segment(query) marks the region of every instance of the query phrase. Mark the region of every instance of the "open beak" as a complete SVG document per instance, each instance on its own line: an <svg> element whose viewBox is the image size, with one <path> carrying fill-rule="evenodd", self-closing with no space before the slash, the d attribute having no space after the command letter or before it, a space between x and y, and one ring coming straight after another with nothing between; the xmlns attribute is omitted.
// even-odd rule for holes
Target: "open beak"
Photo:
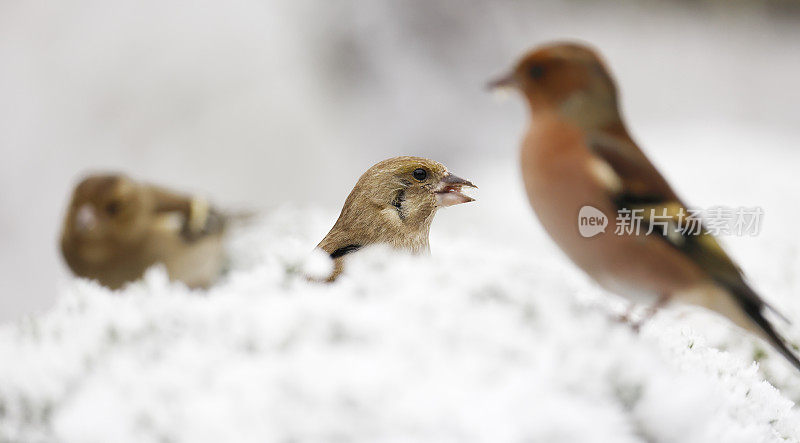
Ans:
<svg viewBox="0 0 800 443"><path fill-rule="evenodd" d="M466 187L471 188L478 188L469 181L449 173L443 177L437 186L434 191L438 207L446 207L462 203L474 201L474 199L466 195L461 192L462 188Z"/></svg>
<svg viewBox="0 0 800 443"><path fill-rule="evenodd" d="M518 83L513 72L512 72L493 80L487 83L486 88L487 90L492 91L516 88L518 85Z"/></svg>

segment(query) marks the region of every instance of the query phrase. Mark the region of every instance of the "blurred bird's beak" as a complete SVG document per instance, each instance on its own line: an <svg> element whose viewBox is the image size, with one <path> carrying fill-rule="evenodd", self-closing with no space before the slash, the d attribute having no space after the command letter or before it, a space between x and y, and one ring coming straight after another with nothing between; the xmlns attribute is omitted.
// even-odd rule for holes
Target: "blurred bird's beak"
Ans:
<svg viewBox="0 0 800 443"><path fill-rule="evenodd" d="M491 81L486 84L486 89L490 91L494 91L508 89L513 89L518 87L518 83L515 76L513 72Z"/></svg>
<svg viewBox="0 0 800 443"><path fill-rule="evenodd" d="M478 188L469 181L448 173L448 175L444 176L434 190L437 204L438 207L446 207L462 203L474 201L474 199L460 192L463 187L474 188Z"/></svg>
<svg viewBox="0 0 800 443"><path fill-rule="evenodd" d="M91 230L96 227L97 223L97 216L94 209L91 205L87 203L81 206L76 213L74 219L77 230L81 232L87 232Z"/></svg>

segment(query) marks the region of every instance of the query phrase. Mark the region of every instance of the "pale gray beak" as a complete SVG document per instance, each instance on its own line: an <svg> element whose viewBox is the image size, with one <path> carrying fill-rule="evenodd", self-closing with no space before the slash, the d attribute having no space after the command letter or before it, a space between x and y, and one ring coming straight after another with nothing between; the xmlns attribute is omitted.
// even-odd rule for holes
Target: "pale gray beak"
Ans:
<svg viewBox="0 0 800 443"><path fill-rule="evenodd" d="M487 83L486 88L487 90L492 91L502 89L506 89L515 88L519 85L513 72L512 72L503 76L493 80Z"/></svg>
<svg viewBox="0 0 800 443"><path fill-rule="evenodd" d="M98 219L94 207L90 204L86 203L79 208L74 217L75 224L78 231L87 232L93 229L97 226Z"/></svg>

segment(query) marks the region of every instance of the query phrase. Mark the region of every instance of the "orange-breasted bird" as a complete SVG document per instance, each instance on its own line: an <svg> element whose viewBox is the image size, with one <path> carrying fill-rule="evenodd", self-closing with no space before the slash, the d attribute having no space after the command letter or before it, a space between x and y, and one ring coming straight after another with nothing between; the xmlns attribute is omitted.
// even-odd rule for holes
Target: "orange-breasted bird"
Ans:
<svg viewBox="0 0 800 443"><path fill-rule="evenodd" d="M75 188L64 219L60 243L62 254L67 264L75 275L97 281L107 287L115 289L140 278L146 269L160 262L165 266L171 279L181 281L191 287L206 287L212 284L222 271L225 261L223 239L227 218L209 205L204 199L181 194L156 186L135 181L121 174L99 174L86 177Z"/></svg>
<svg viewBox="0 0 800 443"><path fill-rule="evenodd" d="M723 315L739 326L756 334L770 343L799 370L800 362L765 316L766 311L771 311L784 319L747 284L742 272L703 225L697 233L679 229L686 206L630 136L621 116L616 85L605 65L592 49L580 44L556 43L539 47L524 55L509 74L491 83L489 87L508 87L518 90L527 102L530 112L530 125L522 143L520 162L525 186L530 203L547 232L573 262L606 289L639 300L643 298L652 302L652 311L670 299L705 307ZM640 231L606 232L587 239L578 230L579 212L585 206L594 207L612 220L616 219L619 210L628 210L642 217Z"/></svg>
<svg viewBox="0 0 800 443"><path fill-rule="evenodd" d="M475 188L472 183L450 173L443 164L427 159L418 157L403 156L384 160L369 168L360 178L347 198L337 221L317 247L326 252L334 261L335 268L328 280L333 281L343 270L343 262L346 255L372 244L387 244L394 248L417 253L427 253L429 249L429 233L431 224L437 209L475 200L461 192L464 187Z"/></svg>

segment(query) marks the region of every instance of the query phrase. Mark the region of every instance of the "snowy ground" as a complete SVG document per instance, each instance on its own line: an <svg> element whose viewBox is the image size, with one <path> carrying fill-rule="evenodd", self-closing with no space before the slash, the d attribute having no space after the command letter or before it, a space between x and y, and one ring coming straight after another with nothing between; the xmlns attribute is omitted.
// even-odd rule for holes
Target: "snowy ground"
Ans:
<svg viewBox="0 0 800 443"><path fill-rule="evenodd" d="M779 442L800 440L800 415L792 402L800 399L800 377L774 352L712 315L693 308L674 307L663 311L638 334L609 318L623 306L589 282L558 253L533 220L509 163L474 171L457 171L480 185L477 203L442 210L434 222L431 257L410 257L377 248L352 256L347 273L333 286L305 282L301 273L320 264L309 252L332 224L335 211L280 206L230 240L234 268L224 281L208 291L193 292L170 282L155 268L144 280L115 295L87 281L74 281L61 290L57 305L47 312L0 328L0 442L307 442L311 441L372 442ZM767 213L761 236L725 239L758 288L791 317L800 320L799 240L790 235L800 210L785 204L787 198L798 202L799 190L783 183L798 159L797 152L773 151L766 158L757 151L708 170L720 156L699 152L679 137L704 142L693 134L671 135L675 147L670 156L653 155L694 204L761 204ZM799 326L782 328L796 341L800 340ZM740 138L717 142L749 144ZM688 152L698 161L686 166Z"/></svg>
<svg viewBox="0 0 800 443"><path fill-rule="evenodd" d="M798 104L800 100L797 16L766 11L737 12L728 1L674 5L667 2L478 1L460 5L448 0L341 2L296 1L76 0L66 3L4 2L0 11L0 151L0 409L0 442L486 442L800 442L800 376L770 349L711 314L687 307L670 307L637 334L609 318L623 306L580 274L546 238L528 209L516 172L515 151L526 117L521 100L498 105L481 89L486 80L506 70L522 50L551 39L582 39L600 47L620 83L623 108L638 140L690 205L762 206L766 216L759 236L723 239L759 291L796 323L781 330L800 344L800 206ZM167 282L160 270L116 295L85 281L66 280L55 242L68 191L82 171L109 168L179 189L204 193L223 205L274 206L260 222L231 238L233 271L212 290L195 292ZM480 186L475 203L442 210L432 227L432 257L406 257L375 249L351 257L347 274L334 285L309 284L300 275L357 176L377 160L402 154L431 156Z"/></svg>

